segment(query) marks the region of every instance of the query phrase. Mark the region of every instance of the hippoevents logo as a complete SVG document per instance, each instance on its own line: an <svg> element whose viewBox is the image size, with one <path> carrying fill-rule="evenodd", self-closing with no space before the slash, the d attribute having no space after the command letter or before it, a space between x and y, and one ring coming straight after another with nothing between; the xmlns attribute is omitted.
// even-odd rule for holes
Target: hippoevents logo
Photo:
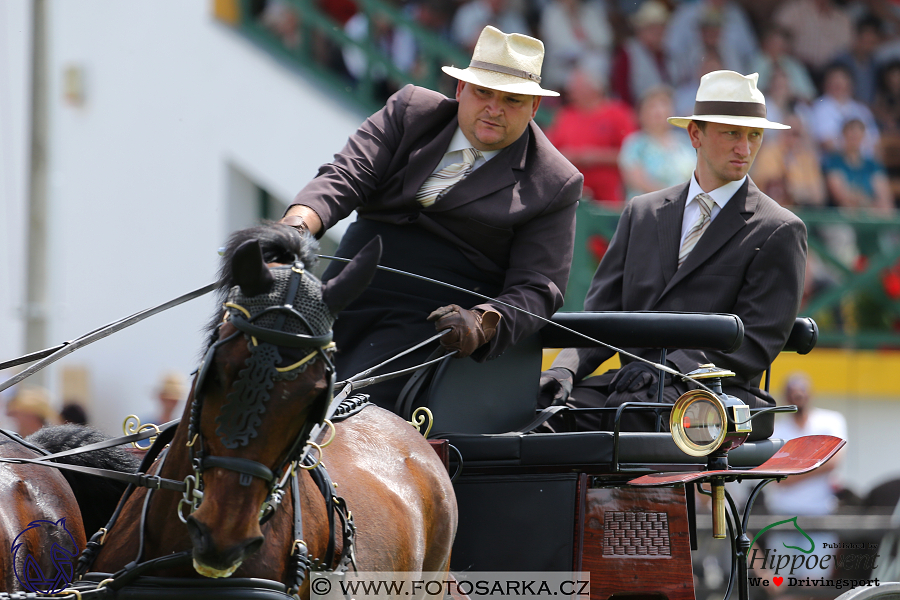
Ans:
<svg viewBox="0 0 900 600"><path fill-rule="evenodd" d="M780 586L785 583L790 586L849 588L861 586L880 586L879 579L862 580L834 578L826 579L832 569L871 569L876 567L878 544L852 543L822 543L821 552L816 552L817 544L798 524L796 516L790 519L779 521L764 528L753 538L748 555L748 566L759 571L767 571L772 575L771 580L760 577L750 577L751 586ZM799 545L780 544L786 549L796 553L780 552L776 549L762 549L755 546L758 539L766 532L778 526L792 524L799 536L793 535ZM809 576L818 571L822 572L818 578ZM877 552L848 552L853 550L873 551ZM840 548L841 552L824 552ZM781 576L782 571L787 577Z"/></svg>
<svg viewBox="0 0 900 600"><path fill-rule="evenodd" d="M74 577L73 563L79 550L71 533L66 527L65 517L55 522L47 520L37 520L30 523L13 541L11 549L15 576L21 585L28 590L36 593L53 594L65 589ZM53 568L46 574L38 560L29 550L36 538L46 540L42 549L50 559ZM49 566L45 560L45 566Z"/></svg>

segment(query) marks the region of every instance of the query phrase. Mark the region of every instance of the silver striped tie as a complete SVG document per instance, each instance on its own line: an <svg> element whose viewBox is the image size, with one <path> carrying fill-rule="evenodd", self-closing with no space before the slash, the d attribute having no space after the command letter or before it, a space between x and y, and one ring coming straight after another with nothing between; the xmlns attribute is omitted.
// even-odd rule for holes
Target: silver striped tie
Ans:
<svg viewBox="0 0 900 600"><path fill-rule="evenodd" d="M471 171L477 158L481 156L480 152L473 148L463 149L463 162L450 164L427 178L416 195L416 200L424 207L430 206L444 193L468 175Z"/></svg>
<svg viewBox="0 0 900 600"><path fill-rule="evenodd" d="M708 194L700 192L695 198L700 209L700 215L689 231L681 247L678 258L679 268L693 249L711 222L711 212L714 201Z"/></svg>

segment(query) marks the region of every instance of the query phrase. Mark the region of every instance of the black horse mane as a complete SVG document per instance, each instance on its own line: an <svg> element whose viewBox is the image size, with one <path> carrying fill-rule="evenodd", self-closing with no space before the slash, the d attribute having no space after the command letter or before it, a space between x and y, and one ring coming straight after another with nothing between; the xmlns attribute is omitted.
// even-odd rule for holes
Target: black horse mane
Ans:
<svg viewBox="0 0 900 600"><path fill-rule="evenodd" d="M79 507L88 537L94 532L107 524L127 484L120 481L72 471L61 470L62 474L70 485ZM92 428L79 425L68 424L59 426L43 428L28 437L27 441L52 453L68 450L110 439L110 437ZM67 456L56 460L63 463L95 467L128 473L135 473L140 465L140 459L118 446L86 453Z"/></svg>
<svg viewBox="0 0 900 600"><path fill-rule="evenodd" d="M310 234L301 234L292 227L275 222L265 221L260 225L237 231L231 234L226 245L219 269L216 310L214 315L206 330L207 336L211 344L215 338L215 333L222 319L222 305L233 285L232 259L237 248L244 242L255 239L259 242L265 262L270 263L292 264L297 261L302 262L307 269L311 268L317 263L318 241Z"/></svg>

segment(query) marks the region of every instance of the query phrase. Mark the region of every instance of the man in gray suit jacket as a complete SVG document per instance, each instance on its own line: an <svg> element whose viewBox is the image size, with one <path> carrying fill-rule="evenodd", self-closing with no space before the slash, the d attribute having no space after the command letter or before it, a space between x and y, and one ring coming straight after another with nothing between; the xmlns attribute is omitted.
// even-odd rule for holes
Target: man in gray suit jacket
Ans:
<svg viewBox="0 0 900 600"><path fill-rule="evenodd" d="M537 39L488 27L482 33L468 69L444 67L444 71L459 80L455 100L410 84L399 91L351 137L342 151L299 193L281 221L318 235L356 209L358 219L344 235L337 254L349 257L378 235L384 246L381 264L438 279L548 317L561 307L573 253L575 212L584 177L551 145L533 119L542 96L559 94L539 87L544 45ZM541 323L501 304L481 301L474 296L380 271L367 292L342 312L335 326L338 377L345 378L374 365L446 328L452 330L441 338L444 347L480 361L500 355L505 348L535 331ZM386 383L370 388L375 402L392 409L403 381ZM420 362L434 348L426 348L391 365L391 370ZM343 265L332 263L323 278L331 278Z"/></svg>
<svg viewBox="0 0 900 600"><path fill-rule="evenodd" d="M624 209L615 234L595 274L585 302L585 311L674 311L730 313L740 316L746 330L742 346L734 354L691 350L669 351L666 361L681 373L687 373L708 362L737 373L724 381L724 391L745 401L750 407L775 405L772 398L759 390L760 377L785 344L798 311L802 295L807 253L806 230L802 221L760 191L746 175L762 142L763 130L788 128L765 119L765 99L756 86L757 75L744 76L731 71L717 71L702 77L693 116L669 118L670 123L687 129L698 157L694 177L687 183L634 198ZM622 368L588 378L613 352L604 348L564 349L541 379L541 405L568 403L580 407L618 406L627 401L653 402L657 399L658 371L647 364L622 356ZM612 420L597 412L579 413L580 428L609 430ZM665 401L672 402L688 388L684 381L666 382ZM655 421L646 415L631 417L624 424L630 429L647 430ZM654 361L659 359L659 351L628 349L632 353Z"/></svg>

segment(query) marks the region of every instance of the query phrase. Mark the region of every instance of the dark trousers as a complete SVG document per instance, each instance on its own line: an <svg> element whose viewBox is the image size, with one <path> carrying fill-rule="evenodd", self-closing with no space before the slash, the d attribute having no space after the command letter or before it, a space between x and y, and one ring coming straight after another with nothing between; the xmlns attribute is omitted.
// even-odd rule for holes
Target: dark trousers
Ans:
<svg viewBox="0 0 900 600"><path fill-rule="evenodd" d="M572 408L609 408L602 411L570 411L570 417L558 415L549 420L545 431L568 431L573 423L575 431L613 431L615 423L615 408L629 402L658 403L658 394L654 391L652 395L648 388L632 392L618 392L611 388L610 382L618 370L614 369L600 375L583 380L575 385L566 404ZM652 410L625 407L621 415L620 431L629 431L648 432L657 430L657 416ZM679 382L664 386L663 403L672 404L688 389L685 383ZM669 412L665 411L661 413L661 431L668 431ZM541 409L548 404L547 399L539 398L538 402Z"/></svg>
<svg viewBox="0 0 900 600"><path fill-rule="evenodd" d="M342 380L371 367L437 334L434 324L425 320L432 311L443 306L455 303L466 309L484 301L467 293L397 274L379 271L366 291L339 314L334 326L334 337L338 350L335 360L338 380ZM502 281L496 281L472 263L453 245L434 236L414 225L403 226L381 223L361 218L350 226L342 239L336 255L350 258L377 234L382 238L383 252L380 264L424 276L491 296L497 296L502 288ZM405 375L359 390L369 394L371 401L384 408L394 410L399 393L411 375ZM389 364L371 375L391 372L423 363L438 346L438 341ZM343 268L343 263L332 262L322 276L326 282Z"/></svg>

